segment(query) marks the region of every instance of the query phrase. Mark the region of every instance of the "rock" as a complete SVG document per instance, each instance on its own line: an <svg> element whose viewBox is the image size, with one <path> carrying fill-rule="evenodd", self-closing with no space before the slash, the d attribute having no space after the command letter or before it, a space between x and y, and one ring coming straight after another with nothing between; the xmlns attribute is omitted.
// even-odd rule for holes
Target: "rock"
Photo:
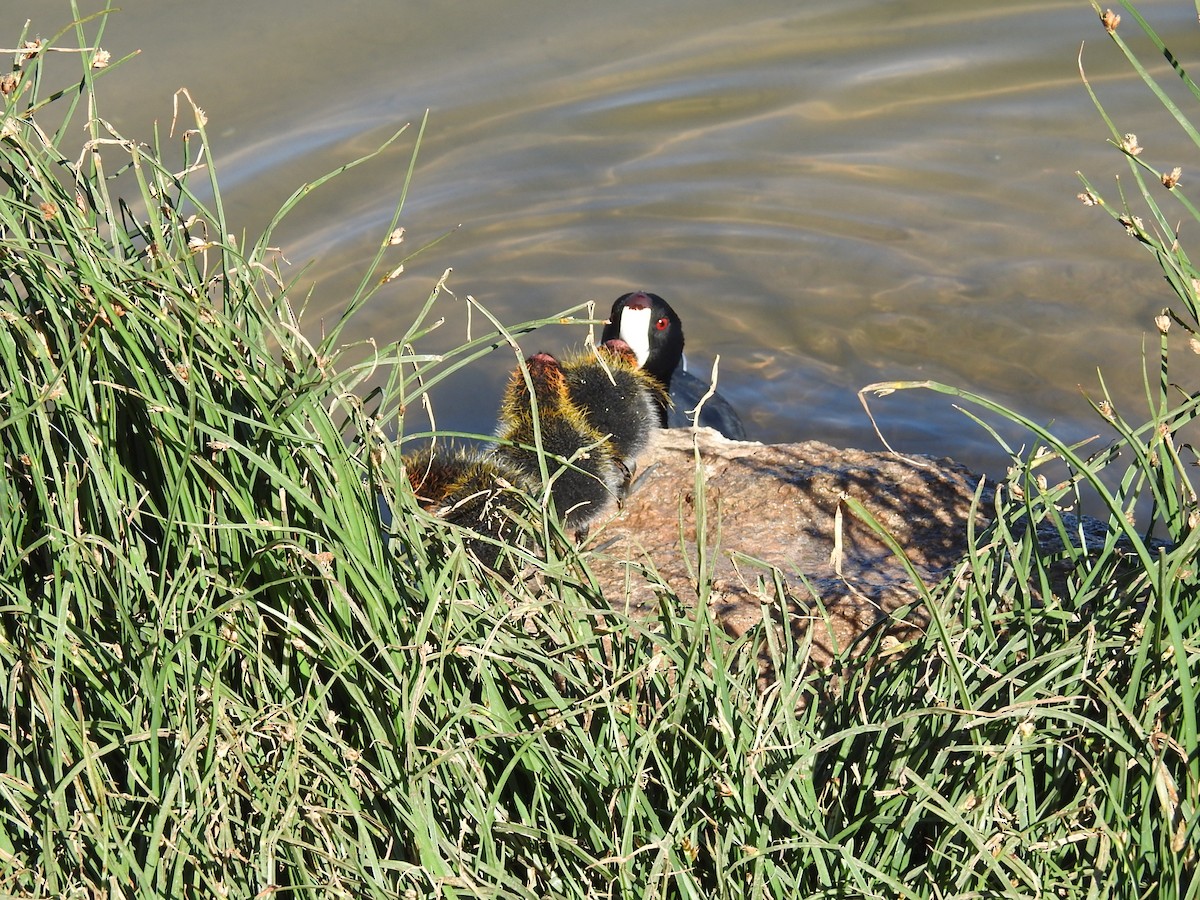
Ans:
<svg viewBox="0 0 1200 900"><path fill-rule="evenodd" d="M686 603L697 603L697 543L696 448L700 457L706 506L708 561L714 571L709 606L728 633L739 635L761 620L764 607L782 621L784 604L797 641L811 638L809 665L822 667L870 627L887 618L897 618L890 627L901 640L927 625L929 615L920 604L900 615L896 612L920 597L907 572L884 542L842 503L843 496L858 499L903 548L924 583L935 583L961 558L966 545L965 525L980 478L950 460L838 449L818 442L775 445L730 441L708 428L692 431L663 430L638 464L642 472L619 514L590 534L592 569L611 605L634 613L655 610L663 582ZM772 567L777 567L783 591L780 597ZM830 557L840 544L840 568Z"/></svg>

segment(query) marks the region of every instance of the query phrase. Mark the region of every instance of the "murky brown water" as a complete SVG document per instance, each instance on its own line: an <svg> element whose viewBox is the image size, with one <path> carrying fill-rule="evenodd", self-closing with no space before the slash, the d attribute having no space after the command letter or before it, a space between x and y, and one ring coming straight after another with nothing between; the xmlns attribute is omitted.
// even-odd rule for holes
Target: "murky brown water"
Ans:
<svg viewBox="0 0 1200 900"><path fill-rule="evenodd" d="M1140 346L1154 314L1171 300L1152 259L1103 215L1077 201L1079 168L1107 187L1125 169L1080 81L1076 60L1082 40L1088 72L1123 129L1138 132L1157 166L1193 165L1174 127L1119 59L1087 2L964 3L959 0L764 2L503 3L276 0L126 1L101 42L116 56L140 46L143 54L104 80L105 115L130 137L148 137L151 119L170 120L172 91L185 85L210 116L230 218L254 232L297 185L367 151L399 126L432 111L402 222L414 247L459 226L378 298L352 337L393 338L402 332L444 269L454 267L451 285L513 323L595 298L603 309L626 289L645 288L665 295L684 315L692 363L721 354L722 391L741 407L753 436L770 441L816 438L874 449L880 445L855 395L859 386L885 379L937 379L991 396L1077 437L1100 430L1076 386L1095 387L1098 365L1122 405L1141 402ZM296 268L312 258L317 281L312 308L333 317L357 282L386 228L403 179L415 129L383 158L316 192L276 238ZM937 395L905 393L875 403L885 433L899 450L944 453L994 473L1005 463L994 441ZM489 432L509 353L500 352L443 385L435 396L440 427ZM1140 4L1186 62L1200 51L1194 5L1164 0ZM50 34L70 17L66 1L22 3L40 33ZM529 338L525 350L556 349L583 338L581 328ZM6 13L3 30L14 38L21 20Z"/></svg>

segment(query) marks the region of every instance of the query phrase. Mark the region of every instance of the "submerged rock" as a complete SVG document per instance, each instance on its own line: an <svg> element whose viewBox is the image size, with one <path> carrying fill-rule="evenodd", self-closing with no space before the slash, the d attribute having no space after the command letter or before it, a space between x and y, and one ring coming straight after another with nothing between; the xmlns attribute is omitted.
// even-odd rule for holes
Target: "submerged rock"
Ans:
<svg viewBox="0 0 1200 900"><path fill-rule="evenodd" d="M860 501L899 544L924 583L933 584L960 560L966 547L966 522L982 479L951 460L835 448L818 442L775 445L730 441L707 428L693 434L684 430L661 430L641 461L642 472L619 514L592 533L592 567L610 604L633 612L654 610L662 581L685 602L698 602L697 487L696 449L699 453L707 529L707 564L713 569L709 606L727 631L737 636L761 620L765 608L782 621L784 604L797 640L811 639L810 664L821 667L868 629L920 597L910 576L881 538L843 504L846 496ZM918 603L892 624L897 637L903 639L928 624L928 612ZM781 597L771 567L778 568L783 589Z"/></svg>

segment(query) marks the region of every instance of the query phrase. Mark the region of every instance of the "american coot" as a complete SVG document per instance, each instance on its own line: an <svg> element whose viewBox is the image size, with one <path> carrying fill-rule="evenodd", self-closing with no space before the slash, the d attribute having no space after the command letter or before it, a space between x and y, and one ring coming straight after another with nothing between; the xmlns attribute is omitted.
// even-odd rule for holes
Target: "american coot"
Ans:
<svg viewBox="0 0 1200 900"><path fill-rule="evenodd" d="M653 433L660 425L660 409L665 400L665 393L661 384L645 370L639 367L637 359L631 348L622 340L614 339L605 342L593 352L587 352L565 359L562 366L570 399L597 432L608 437L614 452L625 466L627 478L633 472L637 456L646 448Z"/></svg>
<svg viewBox="0 0 1200 900"><path fill-rule="evenodd" d="M566 377L560 362L549 354L539 353L528 358L525 365L536 401L538 429L536 434L528 387L522 367L515 370L509 380L502 402L496 443L491 453L504 464L512 466L529 478L540 480L541 466L537 444L543 449L550 490L557 511L568 528L582 534L614 504L625 484L626 471L605 435L596 430L571 399Z"/></svg>
<svg viewBox="0 0 1200 900"><path fill-rule="evenodd" d="M689 427L693 424L687 412L693 410L710 387L708 383L687 372L683 363L684 337L680 317L660 295L639 291L622 295L613 303L608 322L602 334L602 342L620 338L630 346L644 370L660 382L668 394L670 402L662 404L660 420L666 428ZM732 406L718 393L706 400L700 412L698 425L713 428L732 440L746 440L746 433L740 418Z"/></svg>

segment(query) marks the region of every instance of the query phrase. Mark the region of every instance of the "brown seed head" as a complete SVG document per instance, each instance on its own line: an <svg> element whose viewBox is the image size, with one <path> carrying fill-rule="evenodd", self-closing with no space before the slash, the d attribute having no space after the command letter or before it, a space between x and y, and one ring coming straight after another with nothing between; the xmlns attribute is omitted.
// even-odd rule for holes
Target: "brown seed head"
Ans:
<svg viewBox="0 0 1200 900"><path fill-rule="evenodd" d="M1120 15L1116 14L1110 9L1106 9L1100 17L1106 31L1111 34L1115 32L1120 23L1121 19Z"/></svg>
<svg viewBox="0 0 1200 900"><path fill-rule="evenodd" d="M1128 234L1136 236L1144 230L1143 222L1139 216L1120 215L1117 220L1125 227Z"/></svg>

